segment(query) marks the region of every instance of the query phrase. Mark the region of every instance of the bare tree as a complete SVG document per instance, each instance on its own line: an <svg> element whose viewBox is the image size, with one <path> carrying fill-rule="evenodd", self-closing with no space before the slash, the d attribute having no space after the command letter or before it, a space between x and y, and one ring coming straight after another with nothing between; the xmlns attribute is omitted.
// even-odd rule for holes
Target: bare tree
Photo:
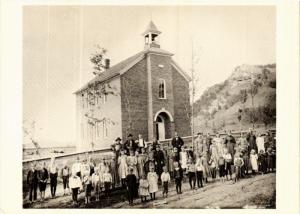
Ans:
<svg viewBox="0 0 300 214"><path fill-rule="evenodd" d="M23 132L25 136L28 136L35 148L35 153L38 155L40 155L40 151L39 153L40 148L41 148L39 144L35 139L35 129L36 121L31 121L29 126L25 123L29 121L23 120Z"/></svg>
<svg viewBox="0 0 300 214"><path fill-rule="evenodd" d="M92 138L90 143L93 150L95 146L94 137L94 133L96 133L97 125L98 123L102 123L115 125L115 122L109 118L105 117L98 118L100 117L95 113L100 110L101 106L98 101L98 100L102 98L106 100L109 95L115 96L119 96L119 93L116 88L111 86L108 82L103 82L97 81L97 77L100 77L105 70L105 66L104 61L107 50L99 45L96 45L97 50L91 55L90 60L94 65L94 69L93 73L95 76L95 81L88 85L88 89L86 91L87 102L88 106L87 105L88 110L85 116L88 123L92 128L91 132Z"/></svg>

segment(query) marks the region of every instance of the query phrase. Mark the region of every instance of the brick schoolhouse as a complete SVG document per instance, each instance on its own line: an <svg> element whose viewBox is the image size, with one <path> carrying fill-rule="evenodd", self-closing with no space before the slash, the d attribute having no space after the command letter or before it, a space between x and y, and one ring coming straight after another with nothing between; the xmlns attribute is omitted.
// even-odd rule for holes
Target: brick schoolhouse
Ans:
<svg viewBox="0 0 300 214"><path fill-rule="evenodd" d="M189 114L190 110L189 87L190 78L172 58L173 54L160 48L159 41L160 32L152 21L151 21L143 35L145 44L144 50L109 68L109 61L106 59L106 70L98 75L79 90L75 92L77 105L77 146L79 151L100 148L109 148L116 138L121 137L124 141L130 132L136 139L138 134L142 134L144 139L148 141L155 139L162 140L171 138L176 130L180 136L187 136L191 134Z"/></svg>

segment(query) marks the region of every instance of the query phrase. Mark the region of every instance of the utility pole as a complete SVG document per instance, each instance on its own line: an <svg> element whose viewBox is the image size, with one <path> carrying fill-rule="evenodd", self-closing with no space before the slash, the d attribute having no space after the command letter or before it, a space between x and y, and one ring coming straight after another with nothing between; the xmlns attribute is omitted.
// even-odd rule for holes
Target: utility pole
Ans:
<svg viewBox="0 0 300 214"><path fill-rule="evenodd" d="M252 125L253 131L255 126L254 123L254 89L253 85L254 87L253 78L253 74L251 74L251 85L250 83L251 89L251 97L252 111L252 119L251 117L252 121Z"/></svg>
<svg viewBox="0 0 300 214"><path fill-rule="evenodd" d="M195 94L194 77L194 53L193 38L192 41L192 66L191 70L192 86L192 97L191 114L191 121L192 137L192 143L193 153L194 151L194 147L195 149L194 142L194 98Z"/></svg>

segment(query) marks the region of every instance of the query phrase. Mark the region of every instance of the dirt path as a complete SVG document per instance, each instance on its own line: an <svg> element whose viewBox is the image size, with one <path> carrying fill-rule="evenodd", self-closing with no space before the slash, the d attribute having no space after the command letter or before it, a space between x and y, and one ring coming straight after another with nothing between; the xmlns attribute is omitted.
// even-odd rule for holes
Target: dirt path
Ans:
<svg viewBox="0 0 300 214"><path fill-rule="evenodd" d="M80 204L75 207L71 202L71 196L63 196L52 199L49 199L42 203L38 202L32 205L32 208L243 208L275 208L276 182L276 173L271 173L273 174L259 175L253 177L240 180L238 183L232 184L232 181L228 181L224 183L217 181L214 183L209 183L202 188L194 191L189 189L188 181L183 184L183 194L177 196L173 185L170 189L169 196L167 200L162 199L161 191L157 193L157 200L141 204L140 199L136 199L133 206L131 207L126 200L125 191L116 193L109 200L105 199L98 203L93 202L86 207L83 203L83 193L80 194Z"/></svg>

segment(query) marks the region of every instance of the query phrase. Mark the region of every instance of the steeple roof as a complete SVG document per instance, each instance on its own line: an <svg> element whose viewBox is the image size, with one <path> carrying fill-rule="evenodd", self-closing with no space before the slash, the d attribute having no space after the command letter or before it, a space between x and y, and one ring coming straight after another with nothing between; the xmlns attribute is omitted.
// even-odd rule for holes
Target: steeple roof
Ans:
<svg viewBox="0 0 300 214"><path fill-rule="evenodd" d="M159 34L162 32L158 30L156 26L153 22L152 19L148 25L147 29L146 30L143 34L144 35L148 34L149 33Z"/></svg>

